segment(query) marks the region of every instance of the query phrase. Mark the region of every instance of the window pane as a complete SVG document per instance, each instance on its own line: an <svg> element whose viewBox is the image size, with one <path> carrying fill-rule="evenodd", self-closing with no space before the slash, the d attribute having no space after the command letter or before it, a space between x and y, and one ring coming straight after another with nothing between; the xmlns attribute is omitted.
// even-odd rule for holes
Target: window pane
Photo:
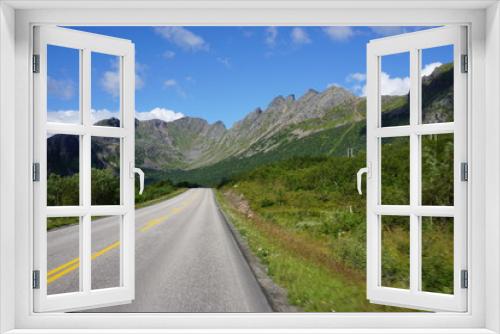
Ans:
<svg viewBox="0 0 500 334"><path fill-rule="evenodd" d="M75 206L80 204L80 186L79 167L80 137L76 135L52 134L47 134L47 206L67 206L71 205Z"/></svg>
<svg viewBox="0 0 500 334"><path fill-rule="evenodd" d="M398 137L396 138L382 138L381 143L381 203L385 205L409 205L409 171L410 167L409 156L409 148L410 144L409 137Z"/></svg>
<svg viewBox="0 0 500 334"><path fill-rule="evenodd" d="M120 286L120 241L121 219L120 215L110 217L93 217L91 227L92 257L91 255L92 263L92 280L91 289L98 289L116 287Z"/></svg>
<svg viewBox="0 0 500 334"><path fill-rule="evenodd" d="M92 137L91 143L92 177L92 182L91 187L92 197L91 201L92 205L118 205L121 203L120 198L120 138Z"/></svg>
<svg viewBox="0 0 500 334"><path fill-rule="evenodd" d="M422 205L431 205L454 206L454 138L453 134L428 135L421 136L422 158Z"/></svg>
<svg viewBox="0 0 500 334"><path fill-rule="evenodd" d="M391 126L408 125L410 120L409 94L410 84L410 55L408 51L403 53L381 56L381 69L379 81L380 89L379 93L381 97L381 127Z"/></svg>
<svg viewBox="0 0 500 334"><path fill-rule="evenodd" d="M454 260L453 253L454 249L453 236L454 226L453 218L445 217L422 217L422 289L423 291L453 294L453 286Z"/></svg>
<svg viewBox="0 0 500 334"><path fill-rule="evenodd" d="M410 257L410 218L406 216L382 216L381 221L382 253L382 258L381 285L387 287L402 288L409 289Z"/></svg>
<svg viewBox="0 0 500 334"><path fill-rule="evenodd" d="M118 56L109 55L93 52L91 61L92 65L91 80L91 106L92 110L91 119L92 123L96 125L103 126L120 127L120 121L121 117L120 106L121 82L120 59Z"/></svg>
<svg viewBox="0 0 500 334"><path fill-rule="evenodd" d="M74 292L79 291L79 264L79 234L80 229L79 225L80 217L58 217L56 218L47 218L47 294L54 294Z"/></svg>
<svg viewBox="0 0 500 334"><path fill-rule="evenodd" d="M422 90L421 94L422 98L422 123L453 122L453 87L454 83L453 60L453 45L444 46L426 49L421 50L421 80Z"/></svg>
<svg viewBox="0 0 500 334"><path fill-rule="evenodd" d="M49 122L68 123L81 123L79 94L80 56L80 50L57 46L47 45L47 118Z"/></svg>

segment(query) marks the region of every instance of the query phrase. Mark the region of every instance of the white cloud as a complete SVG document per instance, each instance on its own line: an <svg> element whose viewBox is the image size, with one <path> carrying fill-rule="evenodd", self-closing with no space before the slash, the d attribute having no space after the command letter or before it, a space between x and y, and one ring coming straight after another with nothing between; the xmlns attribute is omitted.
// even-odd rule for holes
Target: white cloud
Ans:
<svg viewBox="0 0 500 334"><path fill-rule="evenodd" d="M117 70L114 70L110 71L105 71L101 79L101 86L103 90L110 94L114 97L118 97L120 92L120 75L118 71Z"/></svg>
<svg viewBox="0 0 500 334"><path fill-rule="evenodd" d="M360 96L366 96L366 85L356 84L350 89L354 92L354 93L359 95Z"/></svg>
<svg viewBox="0 0 500 334"><path fill-rule="evenodd" d="M163 53L163 58L168 59L166 60L173 59L175 57L176 53L174 51L168 50Z"/></svg>
<svg viewBox="0 0 500 334"><path fill-rule="evenodd" d="M172 79L166 79L163 84L166 89L173 89L180 97L185 98L188 96L186 92L177 81L178 80Z"/></svg>
<svg viewBox="0 0 500 334"><path fill-rule="evenodd" d="M335 41L346 41L350 38L355 35L355 31L352 27L342 26L333 26L329 27L324 27L323 30L328 36L331 39Z"/></svg>
<svg viewBox="0 0 500 334"><path fill-rule="evenodd" d="M111 111L107 109L98 109L100 110L91 109L91 121L93 124L104 119L116 118L120 118L118 111Z"/></svg>
<svg viewBox="0 0 500 334"><path fill-rule="evenodd" d="M168 88L177 86L177 81L174 79L169 79L164 81L164 86Z"/></svg>
<svg viewBox="0 0 500 334"><path fill-rule="evenodd" d="M410 86L410 81L409 77L399 78L401 77L392 77L385 72L381 72L380 79L381 95L404 95L408 94ZM346 78L346 82L353 82L354 84L350 89L356 94L362 96L366 96L366 74L357 72L349 74Z"/></svg>
<svg viewBox="0 0 500 334"><path fill-rule="evenodd" d="M184 117L184 114L167 109L158 107L157 107L147 112L136 112L136 118L140 120L145 120L158 119L162 120L166 122L170 122L175 120Z"/></svg>
<svg viewBox="0 0 500 334"><path fill-rule="evenodd" d="M48 111L47 116L49 122L68 123L80 123L80 116L79 111L71 110L60 110L56 111ZM91 109L91 121L93 124L101 120L106 119L113 118L111 117L119 118L119 115L117 111L111 111L107 109L98 109L100 110Z"/></svg>
<svg viewBox="0 0 500 334"><path fill-rule="evenodd" d="M106 92L110 94L115 98L119 96L120 92L120 76L118 63L119 62L115 61L111 63L111 69L104 72L101 78L100 82L102 89ZM147 67L148 66L137 62L135 64L135 89L139 90L144 87L145 83L144 78L144 73Z"/></svg>
<svg viewBox="0 0 500 334"><path fill-rule="evenodd" d="M277 27L271 26L266 29L265 43L270 47L274 47L276 44L276 40L278 35L278 31Z"/></svg>
<svg viewBox="0 0 500 334"><path fill-rule="evenodd" d="M442 65L443 64L439 62L436 62L425 65L424 67L421 71L421 76L427 76L431 74L436 68Z"/></svg>
<svg viewBox="0 0 500 334"><path fill-rule="evenodd" d="M230 58L224 57L217 57L217 59L216 60L227 68L230 68L231 66Z"/></svg>
<svg viewBox="0 0 500 334"><path fill-rule="evenodd" d="M293 43L298 44L306 44L311 43L311 40L309 36L305 30L301 28L297 27L296 27L292 29L291 34L291 38Z"/></svg>
<svg viewBox="0 0 500 334"><path fill-rule="evenodd" d="M404 95L408 94L410 86L410 81L409 77L392 77L388 74L386 72L382 72L380 78L381 91L382 95ZM350 88L353 92L362 96L366 96L366 85L362 84L366 81L366 75L362 73L351 73L346 77L346 81L356 83ZM436 62L425 65L421 72L421 75L424 76L430 75L436 68L443 64L439 62Z"/></svg>
<svg viewBox="0 0 500 334"><path fill-rule="evenodd" d="M135 115L137 119L142 120L159 119L168 122L184 117L184 114L160 107L158 107L146 112L136 112ZM48 122L69 123L76 124L80 122L80 116L78 111L72 110L62 110L58 111L48 111ZM104 119L119 118L119 115L117 111L112 111L105 109L96 110L92 109L91 112L91 122L94 124Z"/></svg>
<svg viewBox="0 0 500 334"><path fill-rule="evenodd" d="M382 72L380 77L381 93L383 95L404 95L408 94L410 86L410 81L409 77L399 78L401 77L390 77L386 72Z"/></svg>
<svg viewBox="0 0 500 334"><path fill-rule="evenodd" d="M68 123L78 123L80 122L79 111L69 110L62 110L58 111L49 111L47 114L47 119L49 122Z"/></svg>
<svg viewBox="0 0 500 334"><path fill-rule="evenodd" d="M199 51L209 51L209 44L200 36L195 34L189 30L182 27L155 27L154 31L165 39L181 48L185 50L194 52Z"/></svg>
<svg viewBox="0 0 500 334"><path fill-rule="evenodd" d="M51 76L47 76L47 86L48 94L52 95L58 98L58 99L67 101L72 99L75 93L75 84L72 80L66 79L55 79Z"/></svg>
<svg viewBox="0 0 500 334"><path fill-rule="evenodd" d="M356 73L352 73L347 76L346 79L347 82L362 82L366 80L366 74L357 72Z"/></svg>
<svg viewBox="0 0 500 334"><path fill-rule="evenodd" d="M366 86L364 83L366 80L366 74L358 72L357 72L349 74L346 78L345 81L349 83L353 83L353 85L350 89L356 94L360 96L366 96Z"/></svg>

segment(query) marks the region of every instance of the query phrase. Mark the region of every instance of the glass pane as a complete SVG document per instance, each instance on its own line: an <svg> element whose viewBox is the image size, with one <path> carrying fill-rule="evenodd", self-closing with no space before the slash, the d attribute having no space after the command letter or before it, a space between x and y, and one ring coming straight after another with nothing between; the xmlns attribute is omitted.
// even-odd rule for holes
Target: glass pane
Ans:
<svg viewBox="0 0 500 334"><path fill-rule="evenodd" d="M383 56L381 58L380 89L379 93L381 96L381 127L391 126L408 125L410 121L409 92L410 86L410 55L408 52Z"/></svg>
<svg viewBox="0 0 500 334"><path fill-rule="evenodd" d="M91 119L92 123L96 125L103 126L120 127L120 98L121 84L120 57L93 52L91 58L92 67L91 76L91 109L92 107Z"/></svg>
<svg viewBox="0 0 500 334"><path fill-rule="evenodd" d="M398 137L394 138L381 138L381 204L388 205L409 205L409 196L410 178L409 173L410 165L409 156L410 142L409 137Z"/></svg>
<svg viewBox="0 0 500 334"><path fill-rule="evenodd" d="M67 206L71 205L75 206L80 204L80 188L79 167L80 137L77 135L47 134L47 206Z"/></svg>
<svg viewBox="0 0 500 334"><path fill-rule="evenodd" d="M79 291L79 239L79 228L80 217L58 217L56 218L47 218L47 294L54 294L74 292Z"/></svg>
<svg viewBox="0 0 500 334"><path fill-rule="evenodd" d="M454 223L453 218L445 217L422 217L422 291L453 294L454 258L453 254L454 248Z"/></svg>
<svg viewBox="0 0 500 334"><path fill-rule="evenodd" d="M453 134L421 135L422 159L422 205L427 205L454 206L454 138Z"/></svg>
<svg viewBox="0 0 500 334"><path fill-rule="evenodd" d="M91 142L91 162L92 166L91 187L92 198L91 201L92 205L118 205L121 203L120 196L120 138L92 137Z"/></svg>
<svg viewBox="0 0 500 334"><path fill-rule="evenodd" d="M437 47L421 50L421 75L422 93L421 91L422 101L422 123L453 122L453 93L454 76L453 67L453 45Z"/></svg>
<svg viewBox="0 0 500 334"><path fill-rule="evenodd" d="M410 261L410 218L406 216L383 216L381 222L382 254L381 286L408 289L409 289Z"/></svg>
<svg viewBox="0 0 500 334"><path fill-rule="evenodd" d="M81 123L79 94L80 56L80 50L57 46L47 45L47 118L49 122L68 123Z"/></svg>
<svg viewBox="0 0 500 334"><path fill-rule="evenodd" d="M91 247L92 251L91 278L91 289L100 289L120 286L120 242L121 216L112 216L110 217L93 217L91 227Z"/></svg>

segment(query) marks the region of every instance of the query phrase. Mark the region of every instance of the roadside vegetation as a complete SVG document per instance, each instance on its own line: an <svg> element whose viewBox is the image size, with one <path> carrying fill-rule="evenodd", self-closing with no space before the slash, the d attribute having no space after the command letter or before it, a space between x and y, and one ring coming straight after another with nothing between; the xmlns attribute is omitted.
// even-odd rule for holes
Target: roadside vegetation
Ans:
<svg viewBox="0 0 500 334"><path fill-rule="evenodd" d="M47 179L47 206L58 206L79 205L79 173L68 176L61 176L52 172ZM119 205L120 195L119 178L112 169L97 169L93 168L91 173L92 205ZM139 195L139 186L137 181L135 188L135 197L136 209L148 206L173 197L181 193L187 189L186 187L174 185L170 180L162 180L147 184L142 195ZM49 230L67 225L78 223L78 221L70 217L58 217L47 220L47 229Z"/></svg>
<svg viewBox="0 0 500 334"><path fill-rule="evenodd" d="M238 176L218 189L217 197L221 206L263 264L267 266L270 277L288 291L289 302L305 311L335 311L340 312L359 311L405 311L404 309L375 305L366 300L365 274L366 268L366 198L357 194L355 182L356 171L365 165L365 153L361 152L354 157L298 157L262 166ZM428 291L453 293L453 222L446 219L428 217L423 220L423 287ZM451 136L425 137L422 146L424 158L422 169L425 176L423 186L423 202L443 205L449 203L452 186L453 174L450 164L453 144ZM405 217L382 217L383 250L382 255L382 284L386 286L407 288L409 280L409 220ZM404 201L408 196L408 145L402 140L393 140L383 145L383 166L387 169L382 173L384 200L388 203Z"/></svg>

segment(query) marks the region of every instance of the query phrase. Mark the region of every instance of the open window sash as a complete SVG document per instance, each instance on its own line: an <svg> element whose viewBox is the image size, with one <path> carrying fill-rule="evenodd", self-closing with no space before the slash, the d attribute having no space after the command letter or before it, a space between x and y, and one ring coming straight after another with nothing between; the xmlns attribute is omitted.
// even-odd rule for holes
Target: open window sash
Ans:
<svg viewBox="0 0 500 334"><path fill-rule="evenodd" d="M467 163L467 62L466 27L452 26L436 28L369 41L367 48L367 164L368 168L367 175L367 298L374 303L422 310L467 312L467 182L463 178L463 163ZM453 272L452 293L440 293L424 291L422 280L422 221L423 217L449 217L453 222ZM422 50L441 46L452 46L453 104L453 121L428 123L423 122L422 111ZM454 143L453 152L453 206L438 206L422 205L422 135L452 134ZM382 60L384 56L400 54L406 52L409 56L409 119L407 125L382 126L382 85L383 77ZM403 288L384 286L382 277L383 255L382 218L389 216L401 216L408 220L409 248L409 284ZM381 177L382 139L404 137L409 144L409 205L383 205L382 200L382 182Z"/></svg>
<svg viewBox="0 0 500 334"><path fill-rule="evenodd" d="M59 311L72 311L128 303L134 299L134 230L134 87L135 75L134 46L132 41L52 26L40 26L34 28L33 86L34 96L34 168L38 175L34 179L34 213L33 286L34 312ZM47 139L53 134L68 135L79 138L79 205L61 206L47 206L47 195ZM75 51L77 62L79 105L79 122L72 124L47 120L47 106L49 89L65 89L58 86L48 88L49 80L53 80L48 74L48 46L65 48ZM97 126L92 122L91 107L91 77L93 73L91 63L93 53L97 53L112 56L119 60L115 65L118 74L120 127ZM119 155L120 201L115 205L93 205L91 192L92 164L91 159L92 141L95 137L113 139L120 143ZM103 252L96 254L92 247L92 217L116 216L119 222L118 235L119 240L106 250L119 251L119 277L115 286L98 289L93 287L92 278L92 270L93 260ZM48 268L48 242L47 219L55 217L69 217L79 221L78 227L74 227L78 236L76 257L54 269ZM70 271L72 275L78 273L77 287L69 292L48 294L48 285ZM49 273L52 279L48 280Z"/></svg>

